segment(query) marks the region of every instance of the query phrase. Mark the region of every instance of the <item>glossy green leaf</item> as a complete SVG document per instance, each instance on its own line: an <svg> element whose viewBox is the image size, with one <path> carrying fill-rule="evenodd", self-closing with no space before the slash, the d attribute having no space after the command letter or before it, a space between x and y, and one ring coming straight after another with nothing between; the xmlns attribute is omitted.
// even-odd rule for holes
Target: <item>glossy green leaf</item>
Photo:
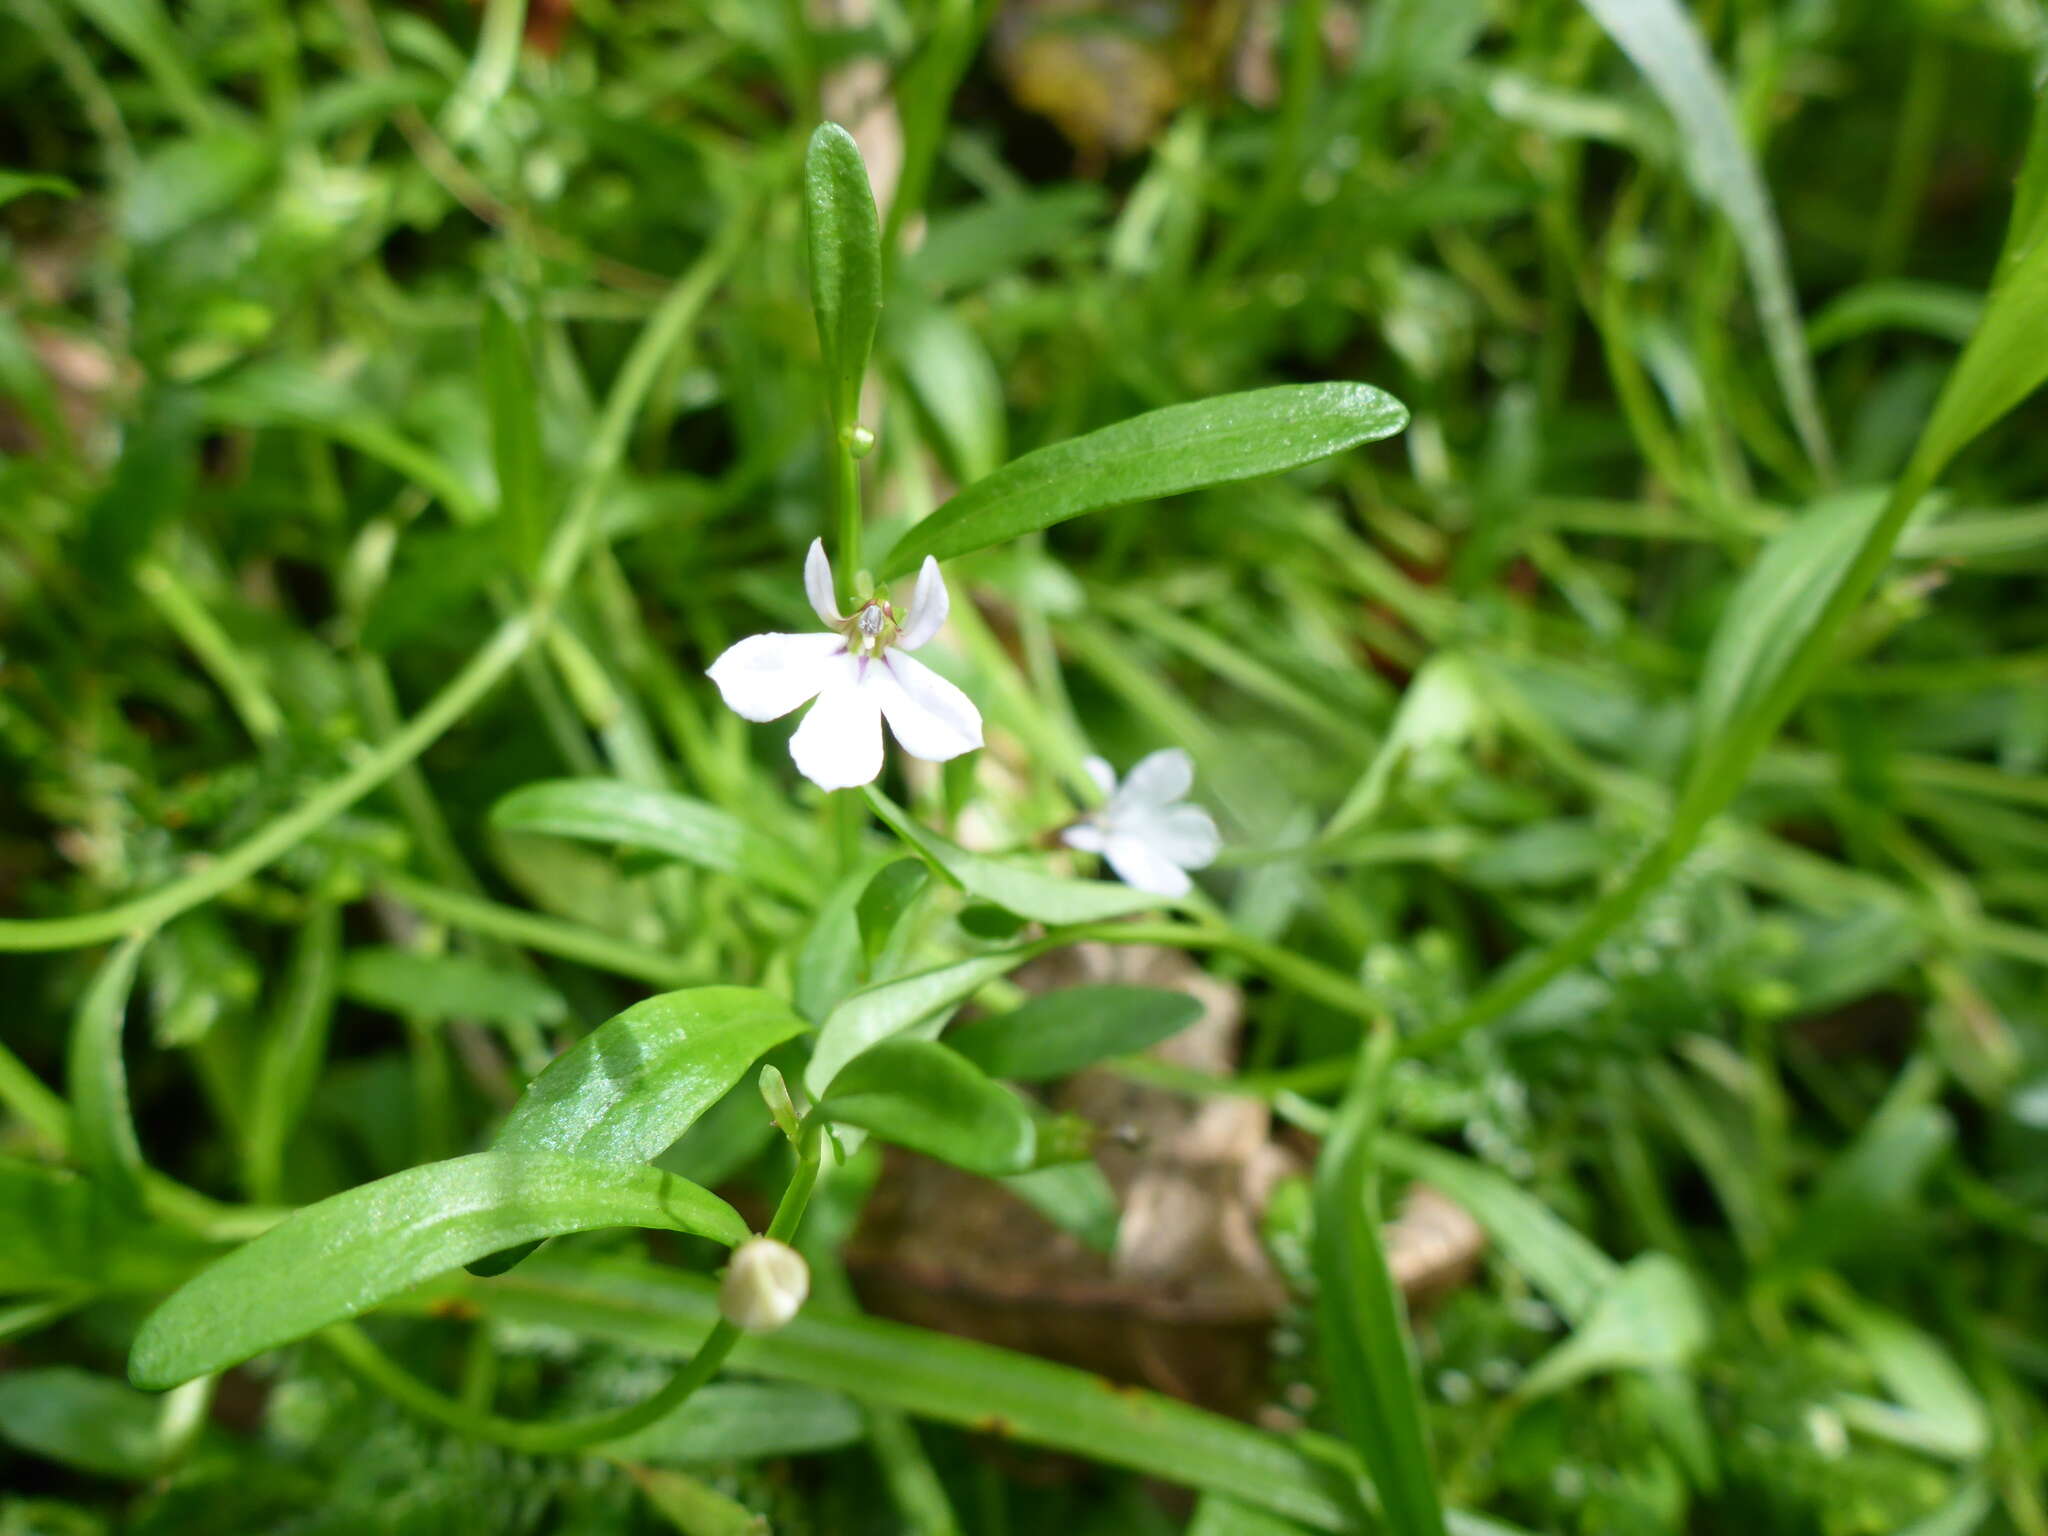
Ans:
<svg viewBox="0 0 2048 1536"><path fill-rule="evenodd" d="M657 853L697 866L759 882L779 892L808 901L815 899L818 883L811 868L791 848L704 801L619 780L591 778L543 781L525 785L500 799L491 810L492 825L504 831L553 835Z"/></svg>
<svg viewBox="0 0 2048 1536"><path fill-rule="evenodd" d="M1094 922L1171 905L1166 899L1116 883L1078 880L1054 875L1031 865L971 853L922 826L871 785L865 792L877 815L948 880L971 894L1024 918L1055 925Z"/></svg>
<svg viewBox="0 0 2048 1536"><path fill-rule="evenodd" d="M139 934L121 942L108 954L86 989L73 1020L66 1071L74 1110L73 1148L79 1163L109 1197L125 1207L140 1210L144 1162L130 1110L122 1037L137 965L150 935Z"/></svg>
<svg viewBox="0 0 2048 1536"><path fill-rule="evenodd" d="M879 220L865 165L851 134L829 121L814 130L805 157L804 182L812 302L826 373L831 383L834 420L842 432L857 422L860 391L881 307L881 261Z"/></svg>
<svg viewBox="0 0 2048 1536"><path fill-rule="evenodd" d="M529 1086L500 1129L495 1145L500 1152L558 1152L613 1163L645 1163L675 1142L704 1113L736 1086L761 1056L808 1027L783 1000L753 988L717 986L677 991L642 1000L597 1028L552 1062Z"/></svg>
<svg viewBox="0 0 2048 1536"><path fill-rule="evenodd" d="M1186 1531L1186 1536L1293 1536L1300 1527L1264 1510L1213 1493L1204 1496L1199 1502Z"/></svg>
<svg viewBox="0 0 2048 1536"><path fill-rule="evenodd" d="M81 1369L61 1366L0 1373L0 1439L27 1453L95 1475L138 1482L163 1473L192 1429L190 1394L165 1397L139 1392L125 1383Z"/></svg>
<svg viewBox="0 0 2048 1536"><path fill-rule="evenodd" d="M891 552L879 577L886 580L914 570L928 554L945 561L1090 512L1277 473L1395 434L1407 426L1408 412L1398 400L1361 382L1277 386L1164 408L1024 455L962 491L909 531Z"/></svg>
<svg viewBox="0 0 2048 1536"><path fill-rule="evenodd" d="M1749 274L1774 369L1809 458L1825 477L1832 469L1832 458L1783 239L1765 183L1744 140L1731 100L1698 26L1678 0L1584 0L1585 6L1646 77L1677 122L1696 186L1728 219Z"/></svg>
<svg viewBox="0 0 2048 1536"><path fill-rule="evenodd" d="M852 1444L865 1436L864 1422L858 1404L841 1393L795 1384L751 1382L718 1382L699 1389L678 1410L644 1429L604 1445L604 1454L615 1459L670 1465L812 1454Z"/></svg>
<svg viewBox="0 0 2048 1536"><path fill-rule="evenodd" d="M497 484L498 513L507 547L519 569L531 571L538 559L547 534L543 462L536 386L528 343L517 321L498 296L486 299L481 354L483 396L490 423L492 454Z"/></svg>
<svg viewBox="0 0 2048 1536"><path fill-rule="evenodd" d="M1530 1398L1556 1392L1592 1374L1624 1369L1679 1369L1689 1364L1706 1343L1712 1327L1698 1285L1683 1265L1667 1255L1647 1252L1628 1264L1575 1332L1539 1360L1524 1379L1519 1390Z"/></svg>
<svg viewBox="0 0 2048 1536"><path fill-rule="evenodd" d="M1036 1126L1023 1100L951 1050L933 1042L898 1039L875 1045L840 1070L815 1111L835 1122L864 1129L879 1137L974 1172L992 1175L1015 1174L1030 1168L1036 1151Z"/></svg>
<svg viewBox="0 0 2048 1536"><path fill-rule="evenodd" d="M340 968L339 989L353 1001L397 1015L432 1021L463 1019L500 1024L553 1024L567 1017L567 1005L559 993L539 979L468 955L439 955L387 946L370 946L350 951Z"/></svg>
<svg viewBox="0 0 2048 1536"><path fill-rule="evenodd" d="M1325 1372L1340 1426L1371 1472L1386 1527L1395 1536L1441 1536L1446 1528L1433 1469L1417 1369L1407 1334L1402 1296L1388 1268L1381 1237L1376 1143L1383 1113L1386 1078L1396 1044L1392 1031L1382 1028L1361 1048L1355 1073L1318 1157L1314 1179L1314 1265L1318 1288L1317 1313Z"/></svg>
<svg viewBox="0 0 2048 1536"><path fill-rule="evenodd" d="M1201 1004L1186 992L1130 986L1106 985L1069 988L1037 996L1011 1012L974 1019L946 1034L945 1043L994 1077L1038 1081L1062 1076L1106 1058L1134 1054L1190 1025L1201 1015Z"/></svg>
<svg viewBox="0 0 2048 1536"><path fill-rule="evenodd" d="M814 1098L822 1095L836 1072L871 1046L921 1026L934 1024L992 980L1003 975L1038 952L1035 946L1019 947L957 961L878 984L852 994L832 1010L821 1027L805 1075L805 1085Z"/></svg>
<svg viewBox="0 0 2048 1536"><path fill-rule="evenodd" d="M423 1280L499 1250L551 1235L610 1227L646 1227L700 1234L731 1246L747 1237L747 1225L729 1205L698 1186L654 1168L606 1164L554 1154L492 1151L409 1169L310 1205L188 1281L148 1317L138 1334L130 1357L130 1379L146 1388L166 1387L219 1370L376 1306Z"/></svg>

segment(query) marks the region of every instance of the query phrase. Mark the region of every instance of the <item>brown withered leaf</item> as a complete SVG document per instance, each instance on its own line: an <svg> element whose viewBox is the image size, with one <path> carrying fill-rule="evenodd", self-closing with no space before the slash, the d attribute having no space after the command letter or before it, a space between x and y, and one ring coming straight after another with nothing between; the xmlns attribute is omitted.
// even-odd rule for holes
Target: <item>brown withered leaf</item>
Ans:
<svg viewBox="0 0 2048 1536"><path fill-rule="evenodd" d="M1299 1154L1276 1137L1267 1105L1249 1098L1192 1098L1096 1069L1076 1074L1055 1091L1052 1107L1088 1118L1105 1132L1096 1157L1122 1212L1112 1253L1097 1253L999 1184L894 1150L845 1255L864 1306L880 1315L1059 1360L1234 1414L1250 1415L1269 1394L1266 1339L1289 1297L1259 1238L1259 1224L1275 1184L1304 1169ZM1181 989L1203 1003L1203 1015L1152 1053L1195 1070L1222 1074L1234 1065L1245 1002L1240 990L1203 972L1178 950L1087 943L1054 953L1016 973L1018 982L1032 992L1108 983ZM1390 1265L1413 1306L1425 1304L1463 1282L1476 1264L1484 1241L1468 1214L1437 1192L1416 1189L1387 1229Z"/></svg>

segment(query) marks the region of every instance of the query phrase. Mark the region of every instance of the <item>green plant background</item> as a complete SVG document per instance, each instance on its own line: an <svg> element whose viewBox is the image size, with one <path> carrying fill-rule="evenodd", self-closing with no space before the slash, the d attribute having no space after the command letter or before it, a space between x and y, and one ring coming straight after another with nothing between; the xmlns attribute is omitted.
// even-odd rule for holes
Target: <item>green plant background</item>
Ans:
<svg viewBox="0 0 2048 1536"><path fill-rule="evenodd" d="M2048 373L2048 15L2036 0L1323 0L1060 8L954 0L377 5L368 0L5 0L0 6L0 1417L0 1534L37 1532L1188 1531L2048 1533L2048 607L2048 459L2035 387ZM576 1449L464 1422L574 1423L650 1396L715 1329L713 1243L732 1223L665 1180L715 1185L760 1225L797 1168L757 1100L757 1059L802 1084L810 1039L850 1052L966 1000L1000 1013L1026 953L1080 936L1181 947L1251 1000L1236 1081L1323 1151L1266 1222L1295 1300L1274 1331L1273 1415L1246 1424L1027 1357L859 1316L835 1256L874 1172L872 1148L822 1179L804 1230L814 1301L665 1419ZM939 663L983 708L986 751L828 799L794 776L779 727L731 717L701 671L737 637L810 624L796 573L864 505L864 566L887 578L942 552L955 612ZM143 1321L205 1265L298 1207L401 1174L442 1202L514 1168L535 1205L433 1251L438 1279L354 1322L183 1387ZM1086 754L1117 763L1184 746L1227 843L1198 900L1172 911L958 848L1030 848L1087 805ZM662 1070L689 1092L583 1133L657 1162L580 1190L519 1093L604 1020L657 1058L666 992L723 1032ZM1118 422L1243 392L1355 380L1405 404L1405 432L1337 453L1250 431L1257 478L1225 476L1227 402L1189 450ZM889 1092L943 1107L927 1150L995 1170L1047 1136L938 1045L899 1039L867 1057L845 1122L908 1134ZM1418 1180L1465 1206L1489 1237L1478 1275L1411 1325L1387 1285L1376 1224ZM846 119L883 196L870 234L852 161L806 177L805 148L822 118ZM494 1278L455 1265L554 1233L546 1249ZM366 1306L371 1283L339 1266L318 1281Z"/></svg>

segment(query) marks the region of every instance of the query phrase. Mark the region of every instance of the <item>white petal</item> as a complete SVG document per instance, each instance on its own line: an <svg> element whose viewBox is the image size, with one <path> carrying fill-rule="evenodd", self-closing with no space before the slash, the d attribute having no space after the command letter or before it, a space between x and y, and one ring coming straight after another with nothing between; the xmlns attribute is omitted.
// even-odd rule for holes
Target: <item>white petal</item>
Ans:
<svg viewBox="0 0 2048 1536"><path fill-rule="evenodd" d="M1068 846L1084 852L1102 853L1106 845L1106 834L1100 826L1091 822L1079 822L1061 831L1061 839Z"/></svg>
<svg viewBox="0 0 2048 1536"><path fill-rule="evenodd" d="M1114 795L1117 785L1115 772L1107 760L1099 756L1089 756L1083 762L1084 769L1106 799Z"/></svg>
<svg viewBox="0 0 2048 1536"><path fill-rule="evenodd" d="M717 685L726 705L745 718L759 723L786 715L819 692L829 678L832 659L844 651L844 639L837 634L815 633L801 634L771 633L748 638L727 649L706 672Z"/></svg>
<svg viewBox="0 0 2048 1536"><path fill-rule="evenodd" d="M875 692L858 681L859 660L848 655L835 665L834 673L790 740L791 755L800 771L823 789L834 790L869 784L878 774L882 763L881 721Z"/></svg>
<svg viewBox="0 0 2048 1536"><path fill-rule="evenodd" d="M844 616L837 611L832 570L821 539L814 539L808 550L805 564L804 577L807 595L812 606L822 622L830 627L843 622Z"/></svg>
<svg viewBox="0 0 2048 1536"><path fill-rule="evenodd" d="M1111 833L1104 850L1108 861L1121 880L1134 888L1165 897L1177 898L1187 895L1193 884L1183 870L1162 856L1140 838Z"/></svg>
<svg viewBox="0 0 2048 1536"><path fill-rule="evenodd" d="M964 693L922 663L892 651L870 669L865 686L875 695L897 741L912 755L930 761L945 761L983 745L982 720L976 707Z"/></svg>
<svg viewBox="0 0 2048 1536"><path fill-rule="evenodd" d="M1210 813L1198 805L1184 803L1168 807L1164 811L1148 810L1120 819L1116 824L1117 831L1141 840L1161 856L1184 868L1203 868L1212 862L1221 848L1221 837Z"/></svg>
<svg viewBox="0 0 2048 1536"><path fill-rule="evenodd" d="M1184 797L1193 785L1194 766L1188 754L1180 748L1168 748L1149 754L1134 765L1114 800L1118 806L1165 806Z"/></svg>
<svg viewBox="0 0 2048 1536"><path fill-rule="evenodd" d="M927 556L923 563L896 645L900 649L915 650L935 636L944 624L949 610L949 597L935 558Z"/></svg>

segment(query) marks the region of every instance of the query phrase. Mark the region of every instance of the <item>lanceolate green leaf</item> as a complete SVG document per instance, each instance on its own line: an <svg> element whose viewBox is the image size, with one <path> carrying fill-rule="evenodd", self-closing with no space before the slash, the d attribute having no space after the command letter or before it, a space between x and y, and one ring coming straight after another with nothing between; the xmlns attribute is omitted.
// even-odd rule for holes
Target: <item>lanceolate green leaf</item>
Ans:
<svg viewBox="0 0 2048 1536"><path fill-rule="evenodd" d="M502 968L472 956L430 954L387 946L367 946L350 952L340 970L339 989L353 1000L394 1014L434 1021L461 1018L500 1024L552 1024L566 1017L567 1003L555 989L533 976Z"/></svg>
<svg viewBox="0 0 2048 1536"><path fill-rule="evenodd" d="M1720 739L1736 718L1769 696L1825 610L1828 600L1885 507L1882 494L1859 491L1827 498L1809 509L1770 542L1736 587L1706 656L1696 701L1695 739L1703 748Z"/></svg>
<svg viewBox="0 0 2048 1536"><path fill-rule="evenodd" d="M1416 1368L1410 1354L1400 1292L1392 1280L1381 1243L1375 1147L1386 1073L1393 1056L1394 1036L1382 1026L1361 1050L1357 1070L1317 1162L1314 1186L1315 1218L1314 1261L1319 1293L1317 1311L1325 1369L1341 1426L1371 1471L1385 1523L1394 1536L1442 1536L1446 1526L1434 1479Z"/></svg>
<svg viewBox="0 0 2048 1536"><path fill-rule="evenodd" d="M1278 386L1164 408L1025 455L959 493L904 536L885 561L882 580L913 571L928 554L944 561L1089 512L1276 473L1393 435L1407 425L1408 412L1400 402L1369 384L1340 382Z"/></svg>
<svg viewBox="0 0 2048 1536"><path fill-rule="evenodd" d="M521 571L532 571L546 539L546 510L543 491L544 470L534 376L526 337L506 306L495 296L486 300L482 343L483 392L490 420L492 452L498 491L497 513L508 550Z"/></svg>
<svg viewBox="0 0 2048 1536"><path fill-rule="evenodd" d="M604 1453L611 1458L667 1465L810 1454L854 1443L866 1433L859 1405L841 1393L787 1383L719 1382L698 1390L678 1410L643 1430L605 1444Z"/></svg>
<svg viewBox="0 0 2048 1536"><path fill-rule="evenodd" d="M1200 1003L1186 992L1142 987L1106 985L1068 988L1042 995L1009 1012L976 1019L948 1033L944 1043L994 1077L1036 1081L1062 1076L1108 1057L1134 1054L1190 1025L1202 1012Z"/></svg>
<svg viewBox="0 0 2048 1536"><path fill-rule="evenodd" d="M0 1156L0 1289L0 1294L130 1292L156 1291L178 1283L219 1249L167 1227L138 1220L133 1207L121 1204L96 1182L66 1169Z"/></svg>
<svg viewBox="0 0 2048 1536"><path fill-rule="evenodd" d="M1530 1397L1550 1394L1594 1373L1622 1369L1666 1369L1684 1367L1707 1341L1711 1326L1696 1283L1682 1264L1667 1255L1651 1252L1640 1256L1625 1267L1583 1323L1532 1368L1519 1389Z"/></svg>
<svg viewBox="0 0 2048 1536"><path fill-rule="evenodd" d="M619 1226L657 1228L700 1234L730 1245L745 1239L747 1225L729 1205L693 1183L650 1167L613 1166L555 1154L485 1152L410 1169L311 1205L194 1277L151 1314L138 1334L130 1359L130 1377L139 1387L162 1388L216 1371L374 1307L425 1279L501 1249L555 1234Z"/></svg>
<svg viewBox="0 0 2048 1536"><path fill-rule="evenodd" d="M1677 0L1583 0L1588 10L1643 73L1678 123L1699 189L1729 220L1750 275L1772 361L1807 453L1824 477L1832 473L1832 459L1783 240L1766 187L1742 136L1733 106L1699 29Z"/></svg>
<svg viewBox="0 0 2048 1536"><path fill-rule="evenodd" d="M273 1200L279 1197L285 1148L318 1077L325 1055L338 981L341 934L340 907L329 902L315 909L297 934L282 997L258 1056L255 1090L247 1124L246 1166L250 1192L257 1200Z"/></svg>
<svg viewBox="0 0 2048 1536"><path fill-rule="evenodd" d="M808 901L815 899L817 882L800 857L789 847L707 802L618 780L593 778L540 781L516 789L493 805L491 824L505 831L545 834L659 853L714 871L758 881L784 894Z"/></svg>
<svg viewBox="0 0 2048 1536"><path fill-rule="evenodd" d="M1050 924L1088 923L1150 910L1169 904L1161 897L1115 883L1079 880L1055 875L1029 865L970 853L922 826L871 785L866 791L869 802L883 821L955 885L1018 916Z"/></svg>
<svg viewBox="0 0 2048 1536"><path fill-rule="evenodd" d="M839 1071L817 1112L834 1121L864 1129L884 1139L977 1173L1000 1175L1023 1172L1032 1165L1036 1144L1035 1125L1022 1100L956 1053L937 1043L898 1039L874 1046Z"/></svg>
<svg viewBox="0 0 2048 1536"><path fill-rule="evenodd" d="M125 1383L71 1366L11 1371L0 1378L0 1437L23 1451L99 1476L141 1481L161 1474L197 1425L192 1410L203 1406L181 1395L167 1398L139 1393Z"/></svg>
<svg viewBox="0 0 2048 1536"><path fill-rule="evenodd" d="M604 1023L552 1062L529 1086L502 1126L495 1145L504 1152L545 1151L626 1164L644 1163L674 1143L706 1111L732 1089L763 1054L809 1027L784 1001L755 988L720 986L677 991L644 1000Z"/></svg>
<svg viewBox="0 0 2048 1536"><path fill-rule="evenodd" d="M860 390L881 307L881 260L879 220L865 165L852 136L836 123L823 123L813 133L806 153L804 176L812 301L827 376L831 384L835 423L842 432L856 422Z"/></svg>
<svg viewBox="0 0 2048 1536"><path fill-rule="evenodd" d="M73 1020L67 1070L75 1114L74 1149L79 1162L108 1196L125 1206L140 1209L144 1163L131 1116L122 1044L122 1035L137 965L148 935L135 935L113 948L89 984Z"/></svg>
<svg viewBox="0 0 2048 1536"><path fill-rule="evenodd" d="M869 987L850 996L833 1009L821 1027L805 1076L805 1085L814 1096L822 1096L842 1067L879 1042L941 1019L988 983L1040 952L1039 946L1026 945L954 962Z"/></svg>

